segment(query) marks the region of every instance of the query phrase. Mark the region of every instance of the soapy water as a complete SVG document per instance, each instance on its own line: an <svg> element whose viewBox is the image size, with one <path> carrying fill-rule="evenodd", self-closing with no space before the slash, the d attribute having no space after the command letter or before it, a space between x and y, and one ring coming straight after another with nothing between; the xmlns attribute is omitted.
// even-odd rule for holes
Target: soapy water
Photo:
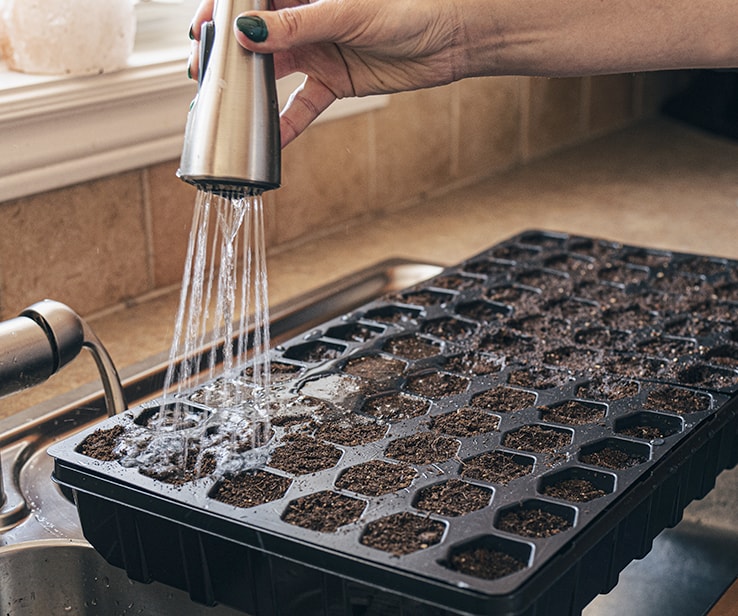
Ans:
<svg viewBox="0 0 738 616"><path fill-rule="evenodd" d="M159 460L163 467L186 464L194 448L201 452L216 441L234 451L254 450L269 436L270 361L269 354L270 342L265 240L262 198L237 191L225 196L199 189L196 198L178 308L160 409L148 424L148 435L135 437L127 445L126 458L129 464L135 461L149 468ZM191 408L186 402L194 386L202 382L208 383L196 391L195 401L218 412L191 428Z"/></svg>

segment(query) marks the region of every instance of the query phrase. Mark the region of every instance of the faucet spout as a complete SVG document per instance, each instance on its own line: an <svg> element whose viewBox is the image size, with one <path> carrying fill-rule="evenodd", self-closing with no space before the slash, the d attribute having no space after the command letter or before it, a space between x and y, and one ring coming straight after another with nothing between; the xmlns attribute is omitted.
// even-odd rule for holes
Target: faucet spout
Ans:
<svg viewBox="0 0 738 616"><path fill-rule="evenodd" d="M279 109L272 55L251 53L239 45L232 31L233 20L241 13L248 10L263 10L268 8L268 0L215 0L213 20L204 24L201 31L199 88L189 111L178 177L202 189L226 196L237 194L255 195L280 186L281 179L281 151L279 121Z"/></svg>

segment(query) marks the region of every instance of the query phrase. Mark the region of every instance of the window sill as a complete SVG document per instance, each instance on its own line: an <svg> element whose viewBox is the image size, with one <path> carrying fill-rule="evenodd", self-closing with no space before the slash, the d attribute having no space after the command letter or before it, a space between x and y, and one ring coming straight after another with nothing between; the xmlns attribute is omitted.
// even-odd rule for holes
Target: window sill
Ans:
<svg viewBox="0 0 738 616"><path fill-rule="evenodd" d="M181 47L134 53L127 68L118 72L87 77L50 77L19 74L0 67L0 131L3 154L0 158L0 202L33 194L177 158L181 150L187 111L195 91L195 85L186 76L187 49ZM324 121L370 110L385 105L387 97L339 100L319 120ZM278 82L279 100L284 101L300 80L300 76L292 76Z"/></svg>

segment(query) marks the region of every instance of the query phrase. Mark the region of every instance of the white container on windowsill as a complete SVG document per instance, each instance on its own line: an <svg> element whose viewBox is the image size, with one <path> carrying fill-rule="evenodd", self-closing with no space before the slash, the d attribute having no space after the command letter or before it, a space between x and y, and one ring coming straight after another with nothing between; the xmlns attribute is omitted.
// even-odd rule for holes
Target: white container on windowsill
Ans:
<svg viewBox="0 0 738 616"><path fill-rule="evenodd" d="M114 71L125 67L132 51L136 33L135 0L5 0L2 7L5 35L2 44L4 58L11 69L27 73L55 75L87 75Z"/></svg>

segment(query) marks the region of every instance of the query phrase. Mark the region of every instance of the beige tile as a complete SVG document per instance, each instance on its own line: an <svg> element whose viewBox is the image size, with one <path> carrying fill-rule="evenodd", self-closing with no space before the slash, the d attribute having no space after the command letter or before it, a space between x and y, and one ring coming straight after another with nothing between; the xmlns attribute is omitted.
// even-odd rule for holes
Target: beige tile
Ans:
<svg viewBox="0 0 738 616"><path fill-rule="evenodd" d="M595 133L607 132L625 126L634 116L634 84L635 78L631 73L615 75L595 76L590 78L589 121L589 130Z"/></svg>
<svg viewBox="0 0 738 616"><path fill-rule="evenodd" d="M459 82L459 119L458 162L456 172L457 177L479 177L510 166L520 159L521 131L521 79L514 77L491 77L489 78L471 79Z"/></svg>
<svg viewBox="0 0 738 616"><path fill-rule="evenodd" d="M140 172L128 172L100 180L0 204L0 270L2 313L4 317L12 315L29 304L44 298L51 298L67 303L83 316L152 289L151 278L147 269L145 229Z"/></svg>
<svg viewBox="0 0 738 616"><path fill-rule="evenodd" d="M318 124L310 128L283 151L282 187L273 194L274 211L270 215L269 223L276 226L274 240L279 243L293 241L311 234L321 233L366 212L370 201L368 192L370 171L369 140L369 118L364 114Z"/></svg>
<svg viewBox="0 0 738 616"><path fill-rule="evenodd" d="M375 125L377 170L377 206L381 209L392 209L441 187L451 181L452 117L453 85L444 87L392 95L389 106L377 112Z"/></svg>
<svg viewBox="0 0 738 616"><path fill-rule="evenodd" d="M583 133L584 124L582 115L584 100L582 78L532 78L530 82L528 130L526 153L530 158L534 158L578 141Z"/></svg>
<svg viewBox="0 0 738 616"><path fill-rule="evenodd" d="M156 288L180 282L182 277L197 190L175 176L179 161L171 161L150 167L148 171L148 196L151 221L151 243L154 279Z"/></svg>

